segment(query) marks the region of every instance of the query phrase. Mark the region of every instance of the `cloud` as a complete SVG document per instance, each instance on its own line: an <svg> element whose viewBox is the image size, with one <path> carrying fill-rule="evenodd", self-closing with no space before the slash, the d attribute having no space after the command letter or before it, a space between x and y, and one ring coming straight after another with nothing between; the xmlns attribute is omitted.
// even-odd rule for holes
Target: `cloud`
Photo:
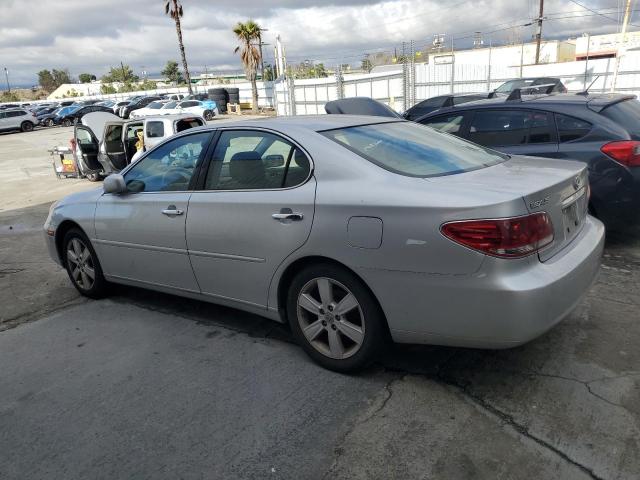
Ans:
<svg viewBox="0 0 640 480"><path fill-rule="evenodd" d="M260 0L182 0L184 8L183 31L187 57L193 71L199 73L206 65L209 70L240 70L239 58L232 52L237 43L231 30L235 23L252 17L268 30L264 36L266 61L272 61L275 36L280 35L286 47L288 61L296 62L308 59L324 62L328 65L357 62L366 52L391 51L404 41L415 40L418 47L429 46L435 33L456 34L456 46L469 46L474 31L492 32L493 43L505 42L511 26L530 22L537 14L535 1L485 0L390 0L386 1L372 0L273 0L267 3ZM165 14L161 0L2 0L2 15L0 19L0 62L9 69L13 83L29 84L37 82L36 72L44 68L69 68L73 76L87 71L100 76L122 61L137 71L159 72L168 59L179 59L175 26ZM595 15L577 17L590 12L563 0L548 0L544 6L550 14L544 29L545 38L561 38L586 31L592 34L615 31L617 22ZM582 0L589 8L600 9L608 6L598 1ZM520 32L524 40L529 40L534 28L524 26Z"/></svg>

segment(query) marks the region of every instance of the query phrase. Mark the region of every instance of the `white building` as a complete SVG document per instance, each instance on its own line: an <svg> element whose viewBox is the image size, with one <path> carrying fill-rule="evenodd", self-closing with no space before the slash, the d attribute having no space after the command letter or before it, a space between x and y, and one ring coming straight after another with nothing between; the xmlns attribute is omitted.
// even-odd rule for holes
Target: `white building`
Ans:
<svg viewBox="0 0 640 480"><path fill-rule="evenodd" d="M600 58L609 58L617 56L619 46L622 54L626 50L640 47L640 31L635 32L626 32L624 40L621 34L617 33L601 35L584 35L576 39L576 53L575 51L576 60L585 60L587 56L591 59Z"/></svg>

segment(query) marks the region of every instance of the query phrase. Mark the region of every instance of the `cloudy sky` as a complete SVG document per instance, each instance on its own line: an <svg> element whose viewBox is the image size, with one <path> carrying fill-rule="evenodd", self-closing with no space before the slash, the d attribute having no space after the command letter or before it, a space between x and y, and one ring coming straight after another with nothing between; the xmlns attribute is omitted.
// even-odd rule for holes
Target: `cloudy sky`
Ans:
<svg viewBox="0 0 640 480"><path fill-rule="evenodd" d="M366 52L391 51L403 41L415 40L418 47L430 44L435 33L454 35L456 47L469 45L474 31L485 31L485 41L491 35L493 43L502 43L515 34L512 27L529 23L537 14L538 0L392 0L384 1L362 0L181 0L184 8L183 32L188 61L195 73L203 71L206 65L209 71L239 70L239 59L232 51L237 44L231 29L236 22L252 18L267 30L262 40L272 45L277 34L281 36L290 63L310 59L330 65L358 62ZM74 76L86 72L100 76L122 60L136 71L159 72L168 59L179 59L174 23L164 13L162 0L0 0L0 67L9 68L11 83L26 85L36 83L36 73L43 68L68 68ZM621 0L545 0L545 38L564 38L584 33L608 33L618 31ZM534 32L533 26L524 26L516 30L526 42ZM640 4L634 8L632 22L640 24ZM273 59L273 46L266 46L265 57L267 63Z"/></svg>

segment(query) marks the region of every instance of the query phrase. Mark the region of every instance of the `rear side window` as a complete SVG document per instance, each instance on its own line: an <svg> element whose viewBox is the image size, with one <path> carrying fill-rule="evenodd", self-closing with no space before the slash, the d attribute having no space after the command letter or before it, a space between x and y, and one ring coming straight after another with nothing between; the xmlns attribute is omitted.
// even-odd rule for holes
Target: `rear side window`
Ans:
<svg viewBox="0 0 640 480"><path fill-rule="evenodd" d="M631 99L616 103L603 109L600 113L627 130L633 140L640 140L640 102L636 99Z"/></svg>
<svg viewBox="0 0 640 480"><path fill-rule="evenodd" d="M462 114L454 114L452 115L443 115L422 120L420 123L431 127L439 131L452 134L458 135L462 126L464 117Z"/></svg>
<svg viewBox="0 0 640 480"><path fill-rule="evenodd" d="M146 123L146 133L148 138L160 138L164 136L164 122L160 121L151 121Z"/></svg>
<svg viewBox="0 0 640 480"><path fill-rule="evenodd" d="M21 110L14 110L16 111L11 111L6 113L6 117L18 117L23 116L27 114L25 111Z"/></svg>
<svg viewBox="0 0 640 480"><path fill-rule="evenodd" d="M476 112L469 127L468 139L476 143L487 146L496 146L519 145L543 143L548 143L552 141L552 131L548 113L520 110L482 110Z"/></svg>
<svg viewBox="0 0 640 480"><path fill-rule="evenodd" d="M555 114L556 123L560 142L567 142L579 139L588 134L591 129L592 125L588 122L570 116L559 114Z"/></svg>
<svg viewBox="0 0 640 480"><path fill-rule="evenodd" d="M320 132L326 137L386 170L403 175L415 177L426 177L447 175L479 169L505 161L508 156L434 130L412 122L392 122L387 123L350 127Z"/></svg>

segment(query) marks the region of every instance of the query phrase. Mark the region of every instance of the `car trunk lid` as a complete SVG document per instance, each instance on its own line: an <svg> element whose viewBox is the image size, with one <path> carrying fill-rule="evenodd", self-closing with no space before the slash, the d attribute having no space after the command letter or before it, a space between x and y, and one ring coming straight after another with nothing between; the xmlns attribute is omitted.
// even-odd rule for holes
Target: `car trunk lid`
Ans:
<svg viewBox="0 0 640 480"><path fill-rule="evenodd" d="M524 200L527 213L547 212L553 224L554 238L552 243L538 252L539 259L545 262L565 247L578 235L584 224L587 215L588 195L588 179L586 165L578 162L518 156L513 156L507 161L497 165L465 173L441 177L437 181L448 182L449 185L465 188L471 191L493 191L520 196Z"/></svg>

